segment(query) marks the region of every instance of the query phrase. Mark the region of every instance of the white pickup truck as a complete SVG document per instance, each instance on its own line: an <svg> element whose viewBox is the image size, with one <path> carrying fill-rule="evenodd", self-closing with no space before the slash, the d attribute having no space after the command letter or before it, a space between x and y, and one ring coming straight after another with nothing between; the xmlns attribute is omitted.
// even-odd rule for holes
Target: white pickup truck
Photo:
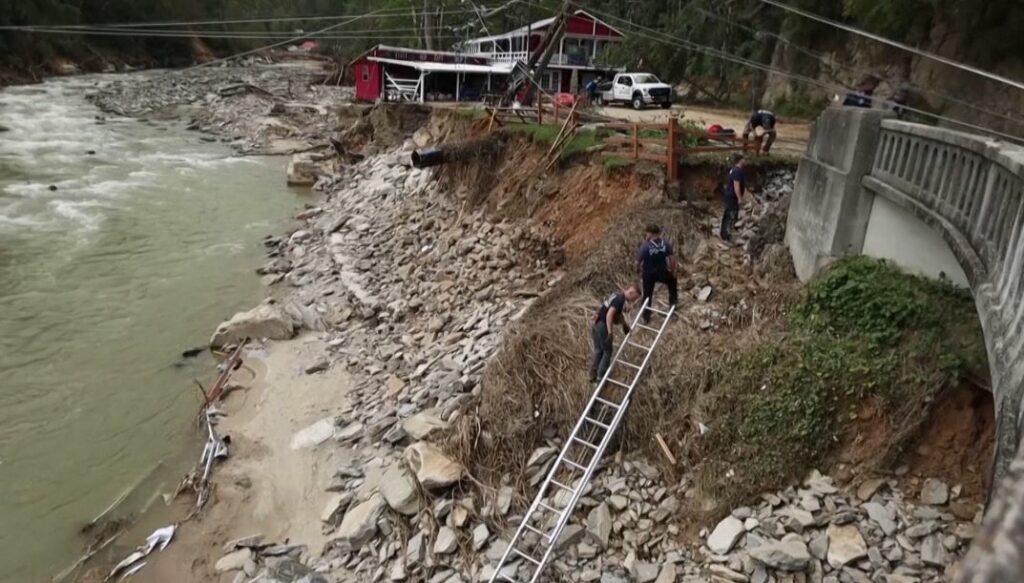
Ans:
<svg viewBox="0 0 1024 583"><path fill-rule="evenodd" d="M658 105L665 109L671 108L672 90L670 86L660 81L655 75L647 73L621 73L616 75L610 83L604 83L598 86L596 97L598 105L620 103L630 103L634 109L639 110L648 105Z"/></svg>

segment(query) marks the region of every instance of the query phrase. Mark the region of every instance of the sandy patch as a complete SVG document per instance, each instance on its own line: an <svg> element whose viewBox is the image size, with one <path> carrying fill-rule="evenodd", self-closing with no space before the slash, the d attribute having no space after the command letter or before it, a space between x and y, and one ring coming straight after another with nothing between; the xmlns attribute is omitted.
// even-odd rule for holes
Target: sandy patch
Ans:
<svg viewBox="0 0 1024 583"><path fill-rule="evenodd" d="M213 498L201 515L182 526L171 546L164 552L153 556L135 580L143 582L185 582L234 581L234 573L217 576L213 569L226 541L261 533L267 541L307 545L311 553L318 554L326 540L321 530L320 513L328 498L325 488L337 468L349 454L349 450L329 440L312 449L292 450L291 443L294 433L320 420L347 410L348 376L341 366L308 376L303 370L326 352L324 344L311 335L285 342L275 343L270 350L249 351L245 364L254 380L247 388L231 393L221 407L229 414L221 423L222 434L231 435L231 457L215 470ZM246 374L238 374L236 379L244 383Z"/></svg>

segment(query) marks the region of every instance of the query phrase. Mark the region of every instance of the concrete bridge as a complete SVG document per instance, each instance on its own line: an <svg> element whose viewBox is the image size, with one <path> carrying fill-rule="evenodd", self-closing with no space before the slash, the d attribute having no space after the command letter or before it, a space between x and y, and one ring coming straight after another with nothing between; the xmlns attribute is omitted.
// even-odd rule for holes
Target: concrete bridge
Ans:
<svg viewBox="0 0 1024 583"><path fill-rule="evenodd" d="M785 235L800 278L806 281L834 259L845 254L863 254L890 260L909 271L948 280L971 289L982 325L990 365L997 420L997 440L993 484L983 530L963 566L959 581L1024 581L1024 448L1021 443L1024 414L1024 169L1024 148L974 135L898 121L883 111L831 108L817 120L798 172Z"/></svg>

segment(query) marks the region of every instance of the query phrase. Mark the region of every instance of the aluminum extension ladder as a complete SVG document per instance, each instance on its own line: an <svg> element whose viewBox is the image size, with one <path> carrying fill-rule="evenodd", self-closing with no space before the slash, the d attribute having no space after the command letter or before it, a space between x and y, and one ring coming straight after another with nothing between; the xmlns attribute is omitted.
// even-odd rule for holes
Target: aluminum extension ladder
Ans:
<svg viewBox="0 0 1024 583"><path fill-rule="evenodd" d="M560 535L588 484L628 407L634 390L675 311L675 306L662 310L649 306L646 299L633 322L630 333L625 336L604 376L596 387L569 438L565 443L491 577L489 582L536 583L558 544ZM662 320L660 326L653 327L641 323L642 314L648 309ZM631 378L625 381L613 378L620 370ZM650 344L634 341L634 336L647 336ZM544 501L553 496L554 506ZM631 354L634 360L625 360L625 354Z"/></svg>

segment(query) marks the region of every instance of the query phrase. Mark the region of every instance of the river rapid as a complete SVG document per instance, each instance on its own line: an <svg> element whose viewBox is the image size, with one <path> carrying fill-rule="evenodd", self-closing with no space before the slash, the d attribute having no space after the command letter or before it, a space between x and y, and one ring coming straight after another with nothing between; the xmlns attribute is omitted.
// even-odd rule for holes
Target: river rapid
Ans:
<svg viewBox="0 0 1024 583"><path fill-rule="evenodd" d="M254 270L262 259L261 237L282 231L304 199L285 187L283 159L234 157L225 145L202 142L198 133L185 131L183 122L106 118L84 96L112 77L86 76L0 90L0 582L45 581L77 558L88 539L77 531L130 491L136 504L159 505L200 451L192 419L200 403L193 379L211 380L214 362L207 355L185 360L181 351L205 344L215 326L233 313L259 302L264 294Z"/></svg>

